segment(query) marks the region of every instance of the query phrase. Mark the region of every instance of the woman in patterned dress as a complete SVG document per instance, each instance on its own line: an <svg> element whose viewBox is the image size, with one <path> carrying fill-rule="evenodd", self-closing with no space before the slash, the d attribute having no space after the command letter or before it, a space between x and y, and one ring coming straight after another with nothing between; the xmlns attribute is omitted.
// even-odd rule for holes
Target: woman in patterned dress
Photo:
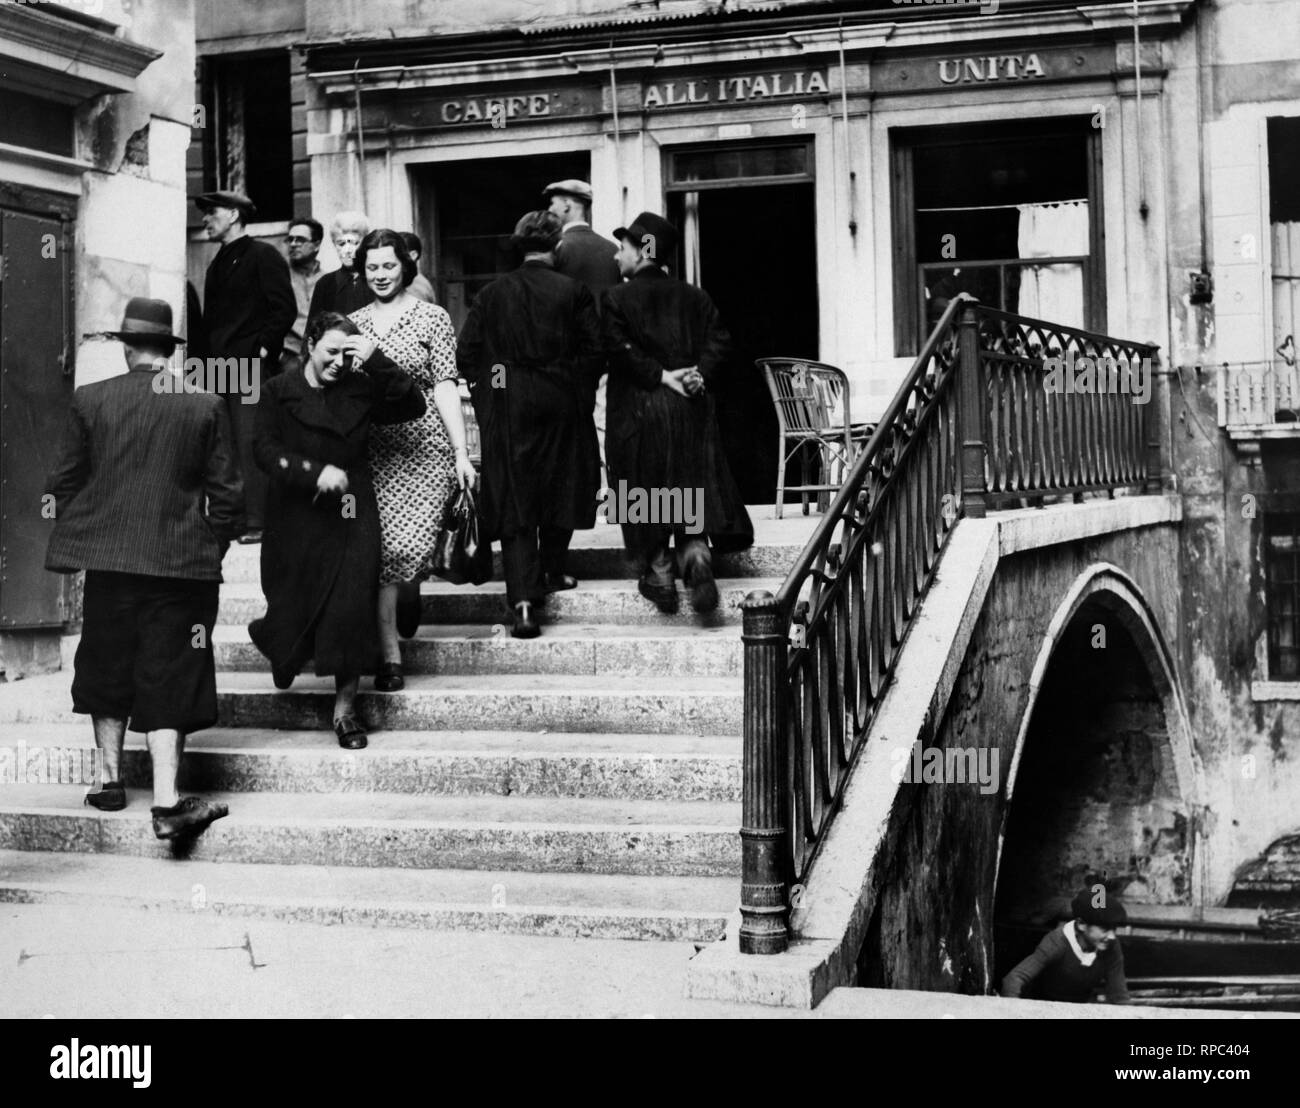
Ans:
<svg viewBox="0 0 1300 1108"><path fill-rule="evenodd" d="M407 288L417 271L400 234L387 228L369 232L357 250L356 265L376 299L350 315L371 352L363 357L368 363L393 364L413 378L432 402L419 420L373 428L370 440L370 457L383 535L378 617L382 656L374 687L387 693L404 687L397 623L398 587L405 583L417 583L431 575L430 558L448 501L457 487L473 483L477 475L469 458L455 363L455 336L446 310L415 298Z"/></svg>

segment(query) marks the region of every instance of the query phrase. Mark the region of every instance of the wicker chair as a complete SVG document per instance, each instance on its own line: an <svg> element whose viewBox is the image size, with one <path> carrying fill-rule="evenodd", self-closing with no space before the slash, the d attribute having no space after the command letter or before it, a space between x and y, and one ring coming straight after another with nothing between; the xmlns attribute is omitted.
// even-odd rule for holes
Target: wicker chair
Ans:
<svg viewBox="0 0 1300 1108"><path fill-rule="evenodd" d="M774 403L779 424L778 471L774 516L782 518L785 492L800 492L803 514L808 515L810 494L816 494L819 511L826 508L830 493L839 488L859 448L872 431L871 425L853 426L850 413L850 388L846 375L834 366L805 359L775 357L758 359ZM787 486L785 480L787 463L799 453L802 484ZM814 449L820 462L822 482L814 484L811 461Z"/></svg>

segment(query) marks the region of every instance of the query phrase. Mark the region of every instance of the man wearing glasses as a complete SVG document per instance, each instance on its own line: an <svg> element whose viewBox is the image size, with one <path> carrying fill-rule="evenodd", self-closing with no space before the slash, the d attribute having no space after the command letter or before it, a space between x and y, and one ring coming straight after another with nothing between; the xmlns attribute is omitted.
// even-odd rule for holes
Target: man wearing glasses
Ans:
<svg viewBox="0 0 1300 1108"><path fill-rule="evenodd" d="M285 242L290 270L290 276L297 305L297 316L293 326L285 337L281 365L282 371L297 371L302 365L302 345L313 292L322 272L318 256L324 233L322 224L308 216L294 220L290 226Z"/></svg>

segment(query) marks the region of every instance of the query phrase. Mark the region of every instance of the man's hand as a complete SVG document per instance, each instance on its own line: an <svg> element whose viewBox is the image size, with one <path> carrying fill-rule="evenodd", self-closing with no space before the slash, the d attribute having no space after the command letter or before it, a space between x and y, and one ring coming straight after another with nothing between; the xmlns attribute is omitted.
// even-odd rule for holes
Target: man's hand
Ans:
<svg viewBox="0 0 1300 1108"><path fill-rule="evenodd" d="M689 370L682 369L673 371L663 370L661 377L661 383L684 397L689 396L685 382L685 378Z"/></svg>
<svg viewBox="0 0 1300 1108"><path fill-rule="evenodd" d="M684 372L683 383L688 394L693 397L702 394L705 389L705 381L697 366L688 367Z"/></svg>
<svg viewBox="0 0 1300 1108"><path fill-rule="evenodd" d="M348 477L345 471L338 467L327 464L322 469L318 477L316 485L318 493L333 493L342 494L347 492L349 485Z"/></svg>

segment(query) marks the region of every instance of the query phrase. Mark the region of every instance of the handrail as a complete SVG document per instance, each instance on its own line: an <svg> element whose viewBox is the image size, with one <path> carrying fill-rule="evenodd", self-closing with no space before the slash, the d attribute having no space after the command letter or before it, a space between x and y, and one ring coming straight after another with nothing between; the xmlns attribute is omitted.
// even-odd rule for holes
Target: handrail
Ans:
<svg viewBox="0 0 1300 1108"><path fill-rule="evenodd" d="M1093 366L1087 359L1118 359L1148 373L1156 348L984 307L961 293L950 302L777 594L757 590L743 601L744 683L744 778L742 804L742 953L775 953L787 948L788 890L806 874L839 807L845 783L893 675L902 647L945 545L960 516L978 517L1012 500L1144 485L1154 474L1145 403L1115 392L1082 392L1054 386L1063 365Z"/></svg>

